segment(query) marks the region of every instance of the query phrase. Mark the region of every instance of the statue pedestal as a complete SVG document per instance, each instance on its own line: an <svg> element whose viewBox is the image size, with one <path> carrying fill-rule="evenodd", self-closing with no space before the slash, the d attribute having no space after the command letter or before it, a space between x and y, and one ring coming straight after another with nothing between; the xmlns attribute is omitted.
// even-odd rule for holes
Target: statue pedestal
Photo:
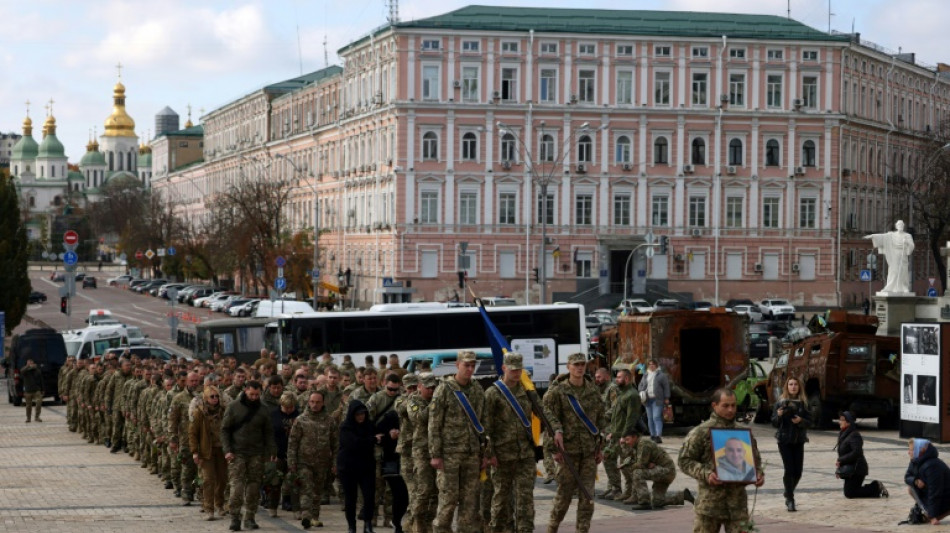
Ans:
<svg viewBox="0 0 950 533"><path fill-rule="evenodd" d="M876 294L873 300L875 314L878 318L879 324L876 334L880 336L899 336L902 323L916 321L916 310L917 296L912 293L905 293L899 294L889 293L885 295Z"/></svg>

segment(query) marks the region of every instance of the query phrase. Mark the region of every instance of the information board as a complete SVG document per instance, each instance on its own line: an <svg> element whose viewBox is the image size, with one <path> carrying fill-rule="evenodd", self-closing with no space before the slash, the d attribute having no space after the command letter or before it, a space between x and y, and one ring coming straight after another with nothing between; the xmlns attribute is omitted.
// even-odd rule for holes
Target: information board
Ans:
<svg viewBox="0 0 950 533"><path fill-rule="evenodd" d="M902 420L938 424L940 420L940 393L941 389L940 362L940 349L941 345L939 324L924 324L904 323L901 328L901 370L902 378L901 411L900 415Z"/></svg>
<svg viewBox="0 0 950 533"><path fill-rule="evenodd" d="M512 339L511 344L513 351L522 354L524 366L531 373L533 382L549 382L552 374L557 373L557 364L556 343L554 338L537 338L533 339Z"/></svg>

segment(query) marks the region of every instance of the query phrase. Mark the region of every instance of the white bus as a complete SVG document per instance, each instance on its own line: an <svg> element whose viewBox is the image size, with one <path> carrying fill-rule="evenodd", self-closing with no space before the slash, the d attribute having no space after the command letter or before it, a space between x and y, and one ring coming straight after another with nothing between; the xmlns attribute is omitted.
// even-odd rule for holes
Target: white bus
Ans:
<svg viewBox="0 0 950 533"><path fill-rule="evenodd" d="M483 321L476 307L450 308L446 306L428 307L420 308L389 308L372 311L318 313L282 318L267 326L266 343L283 357L290 351L321 354L329 351L338 363L345 354L351 355L354 363L360 366L366 357L395 354L403 361L414 355L467 349L479 352L491 351ZM488 315L513 348L525 356L525 365L532 373L534 381L543 387L552 374L566 372L567 355L587 350L584 306L575 304L564 305L542 305L487 308Z"/></svg>

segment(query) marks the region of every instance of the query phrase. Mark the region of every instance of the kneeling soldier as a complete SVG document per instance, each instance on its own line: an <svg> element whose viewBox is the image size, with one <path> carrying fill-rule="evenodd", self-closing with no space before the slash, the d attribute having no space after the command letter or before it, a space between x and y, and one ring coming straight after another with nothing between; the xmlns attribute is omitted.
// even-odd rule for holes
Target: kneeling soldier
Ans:
<svg viewBox="0 0 950 533"><path fill-rule="evenodd" d="M633 487L632 497L634 510L660 509L667 505L684 505L684 500L693 502L694 498L687 488L682 491L666 492L676 475L676 467L669 455L650 439L642 439L638 430L630 428L625 431L622 442L626 449L620 466L624 473L630 475ZM652 505L646 482L652 480Z"/></svg>

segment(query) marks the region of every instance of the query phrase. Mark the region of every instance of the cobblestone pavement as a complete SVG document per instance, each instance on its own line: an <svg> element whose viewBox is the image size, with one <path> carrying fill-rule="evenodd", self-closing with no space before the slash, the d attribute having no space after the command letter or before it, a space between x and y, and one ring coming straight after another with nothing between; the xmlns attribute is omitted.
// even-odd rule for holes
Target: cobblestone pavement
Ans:
<svg viewBox="0 0 950 533"><path fill-rule="evenodd" d="M228 521L205 522L197 506L182 507L172 493L125 454L111 454L103 447L86 444L79 435L66 431L63 406L45 405L42 423L25 424L25 410L3 402L0 407L0 532L165 532L226 532ZM911 505L901 482L907 460L905 443L892 432L877 431L872 421L860 421L872 476L885 482L891 493L890 500L845 500L841 492L841 482L833 478L835 431L812 432L806 451L805 472L797 496L800 513L786 513L781 493L781 465L770 426L753 426L766 466L766 485L757 492L755 518L762 532L827 531L837 533L898 530L896 523L905 517ZM658 531L679 532L692 530L692 509L671 507L663 511L633 513L621 504L597 500L592 532ZM537 506L536 531L545 531L555 486L538 483L535 491ZM278 518L269 518L264 511L257 516L263 531L300 531L299 523L283 510ZM337 501L321 512L325 531L345 531L345 523ZM664 437L663 448L675 456L683 439L675 435ZM680 474L671 489L694 488L694 481ZM560 531L572 533L573 507ZM601 469L596 491L604 491L606 478ZM948 524L927 531L950 531ZM947 447L937 446L945 457L950 457ZM376 528L383 533L391 529Z"/></svg>

